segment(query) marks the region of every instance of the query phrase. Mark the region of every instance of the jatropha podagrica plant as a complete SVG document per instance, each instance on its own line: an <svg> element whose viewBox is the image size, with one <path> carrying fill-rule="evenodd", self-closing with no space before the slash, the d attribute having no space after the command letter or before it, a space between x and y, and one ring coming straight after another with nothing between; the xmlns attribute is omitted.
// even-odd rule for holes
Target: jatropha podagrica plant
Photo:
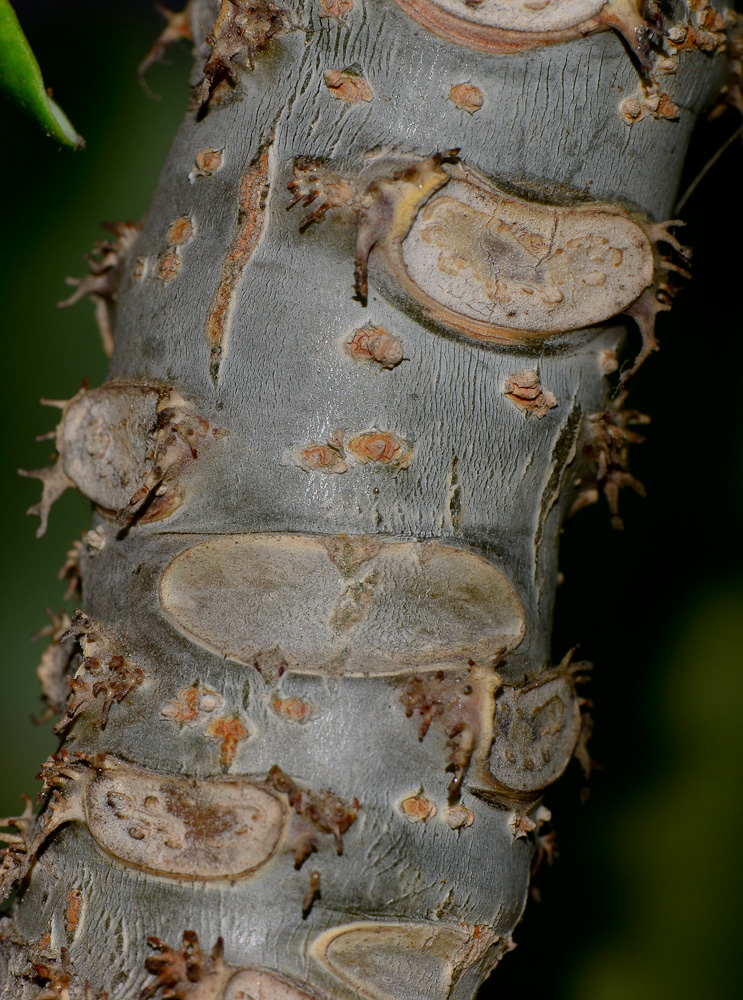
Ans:
<svg viewBox="0 0 743 1000"><path fill-rule="evenodd" d="M95 506L94 525L72 549L67 567L81 611L55 619L39 673L62 746L42 767L41 811L6 820L3 886L19 898L2 925L2 995L11 998L238 1000L468 1000L507 950L525 903L532 861L551 848L545 792L576 755L587 771L590 723L580 691L586 665L549 652L559 532L566 514L605 495L616 525L621 487L643 488L628 472L627 451L642 417L624 408L628 380L656 345L655 321L687 273L689 254L675 236L671 208L692 124L724 83L726 34L734 18L700 0L666 7L627 0L192 0L184 14L173 14L150 59L178 36L194 40L193 99L143 226L116 225L72 297L91 296L111 360L108 381L61 404L54 465L29 473L42 480L41 529L58 494L76 486Z"/></svg>

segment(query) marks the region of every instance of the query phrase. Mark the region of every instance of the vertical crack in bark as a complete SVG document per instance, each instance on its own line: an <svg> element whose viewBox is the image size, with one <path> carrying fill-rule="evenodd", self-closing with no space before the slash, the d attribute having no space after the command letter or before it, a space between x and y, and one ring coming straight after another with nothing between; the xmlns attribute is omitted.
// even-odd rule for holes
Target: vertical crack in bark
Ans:
<svg viewBox="0 0 743 1000"><path fill-rule="evenodd" d="M536 582L538 571L541 542L548 517L555 503L564 492L565 482L572 469L572 464L576 456L578 439L582 421L582 412L575 396L572 407L558 435L551 453L550 472L542 496L534 537L534 576Z"/></svg>
<svg viewBox="0 0 743 1000"><path fill-rule="evenodd" d="M264 230L265 210L269 187L269 158L272 139L260 149L258 154L242 177L239 184L237 226L224 261L220 280L211 302L206 324L206 336L210 349L209 371L213 382L217 383L228 345L232 316L243 271L256 250Z"/></svg>

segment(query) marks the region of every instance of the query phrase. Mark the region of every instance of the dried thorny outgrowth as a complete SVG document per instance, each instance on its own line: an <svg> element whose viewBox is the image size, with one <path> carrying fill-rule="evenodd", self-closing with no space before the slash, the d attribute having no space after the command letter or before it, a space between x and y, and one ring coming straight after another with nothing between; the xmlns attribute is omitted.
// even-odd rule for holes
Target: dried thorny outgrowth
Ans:
<svg viewBox="0 0 743 1000"><path fill-rule="evenodd" d="M578 697L577 702L580 712L580 732L572 755L580 766L583 776L582 798L588 798L587 786L593 771L601 767L592 760L587 746L593 734L594 723L590 711L593 707L593 702L590 698ZM576 689L585 685L590 681L590 673L594 668L593 663L585 660L575 661L574 656L578 647L573 647L567 652L558 665L535 681L533 685L538 686L553 677L568 677Z"/></svg>
<svg viewBox="0 0 743 1000"><path fill-rule="evenodd" d="M20 816L0 818L0 828L18 831L0 833L0 841L8 845L0 850L0 899L5 899L13 885L21 881L27 874L35 853L35 837L36 819L30 798L24 794L25 810Z"/></svg>
<svg viewBox="0 0 743 1000"><path fill-rule="evenodd" d="M162 61L169 48L180 40L193 40L189 17L190 5L189 1L182 11L173 11L159 4L155 4L156 9L165 18L166 23L162 31L137 69L138 76L143 77L154 63Z"/></svg>
<svg viewBox="0 0 743 1000"><path fill-rule="evenodd" d="M134 666L120 651L120 645L86 615L79 611L62 637L62 641L73 640L79 643L83 656L82 661L74 677L67 680L72 690L65 715L55 727L55 732L62 733L71 725L80 713L102 696L100 727L105 728L111 706L115 702L120 703L133 689L141 684L145 676L141 668Z"/></svg>
<svg viewBox="0 0 743 1000"><path fill-rule="evenodd" d="M81 560L87 554L93 556L102 550L106 543L105 532L99 529L91 529L82 532L82 537L73 541L66 554L65 561L57 575L58 580L68 580L68 586L63 596L63 600L69 600L75 596L81 594ZM46 634L43 630L40 634Z"/></svg>
<svg viewBox="0 0 743 1000"><path fill-rule="evenodd" d="M403 166L391 167L388 173L370 179L345 177L330 169L324 160L301 157L294 160L294 177L287 185L292 194L287 210L300 203L306 207L315 206L301 221L299 228L302 233L313 223L322 222L328 212L334 209L355 222L357 235L355 274L356 297L365 305L367 297L367 270L369 255L378 243L403 237L409 229L419 209L435 192L449 181L450 177L442 168L442 164L458 162L458 148L411 160Z"/></svg>
<svg viewBox="0 0 743 1000"><path fill-rule="evenodd" d="M302 218L299 225L300 234L305 232L311 224L322 222L330 209L346 208L353 211L359 208L355 183L353 179L345 177L333 171L322 158L299 157L294 159L293 178L287 186L292 196L286 206L288 210L301 203L305 208L314 205L313 209Z"/></svg>
<svg viewBox="0 0 743 1000"><path fill-rule="evenodd" d="M157 937L148 937L147 944L159 953L146 959L145 968L155 978L154 982L144 988L139 995L139 1000L149 1000L160 991L163 998L172 998L176 1000L187 1000L198 995L207 998L218 996L217 988L223 985L230 972L224 961L224 947L222 938L218 939L209 958L203 955L196 932L187 930L183 934L183 944L181 950L176 950ZM204 987L202 992L196 990L200 983ZM206 989L208 983L212 989Z"/></svg>
<svg viewBox="0 0 743 1000"><path fill-rule="evenodd" d="M678 65L678 54L695 50L711 54L723 50L727 44L726 31L728 21L725 15L711 6L708 0L687 0L688 15L686 20L668 27L663 33L663 48ZM666 72L673 71L671 67L661 63L661 70Z"/></svg>
<svg viewBox="0 0 743 1000"><path fill-rule="evenodd" d="M158 407L155 445L151 468L141 488L137 490L123 509L117 514L117 522L127 526L137 520L152 521L167 516L180 504L182 498L180 480L185 467L198 458L198 450L210 431L209 423L198 414L192 404L187 403L176 391L172 390L163 397ZM219 428L215 428L210 436L216 439L225 433Z"/></svg>
<svg viewBox="0 0 743 1000"><path fill-rule="evenodd" d="M78 816L79 802L65 797L70 782L81 781L90 769L89 765L99 766L105 758L105 754L91 758L79 753L72 754L63 747L58 754L52 754L44 763L38 776L43 782L43 787L37 798L37 803L51 793L47 807L37 817L33 812L30 799L25 795L26 808L21 816L0 819L0 826L17 832L0 834L0 840L9 845L0 852L3 861L0 867L0 901L7 897L14 885L21 883L27 876L44 842L57 827Z"/></svg>
<svg viewBox="0 0 743 1000"><path fill-rule="evenodd" d="M313 870L310 874L310 880L308 889L302 901L302 920L307 918L316 900L321 894L321 873L317 870Z"/></svg>
<svg viewBox="0 0 743 1000"><path fill-rule="evenodd" d="M112 313L121 276L121 265L136 240L141 226L130 222L115 222L103 224L113 235L115 239L96 242L93 252L85 257L90 269L90 274L81 279L75 278L67 278L66 283L76 288L75 292L67 299L58 303L59 309L70 306L87 295L95 305L95 317L100 332L103 349L108 357L112 354L114 343L112 328Z"/></svg>
<svg viewBox="0 0 743 1000"><path fill-rule="evenodd" d="M40 523L36 533L37 538L43 537L47 529L49 512L56 501L68 488L74 488L76 484L69 477L64 470L64 461L61 453L64 421L64 413L85 394L85 387L68 401L41 399L41 404L62 410L63 414L56 431L40 436L39 441L50 437L55 440L56 453L51 457L55 459L54 464L38 469L19 469L18 474L25 477L37 479L42 483L42 495L40 501L28 508L27 515L39 517Z"/></svg>
<svg viewBox="0 0 743 1000"><path fill-rule="evenodd" d="M559 857L556 832L550 821L551 813L548 819L547 817L535 832L535 850L532 858L530 872L530 896L538 902L542 899L539 887L533 883L544 863L551 868L554 863L555 859Z"/></svg>
<svg viewBox="0 0 743 1000"><path fill-rule="evenodd" d="M594 484L583 489L569 511L568 517L586 506L597 502L601 494L605 496L611 512L613 528L620 530L624 527L618 511L619 491L625 487L630 487L639 495L645 497L645 486L629 473L629 445L644 442L645 438L629 428L634 425L646 425L651 421L648 416L637 411L624 409L627 391L621 389L604 411L592 414L587 418L587 440L583 450L594 469Z"/></svg>
<svg viewBox="0 0 743 1000"><path fill-rule="evenodd" d="M299 831L295 855L295 867L299 868L310 854L318 849L312 828L335 838L337 855L343 854L343 836L356 819L359 808L359 800L355 798L350 805L328 791L315 792L301 788L294 780L283 772L280 767L273 765L269 772L268 781L274 790L287 796L289 804L294 810L297 816L308 821L309 827Z"/></svg>
<svg viewBox="0 0 743 1000"><path fill-rule="evenodd" d="M75 539L72 543L66 554L65 562L60 569L57 576L58 580L68 580L67 588L63 596L63 600L69 600L81 591L81 582L80 561L84 552L84 539Z"/></svg>
<svg viewBox="0 0 743 1000"><path fill-rule="evenodd" d="M677 289L671 279L674 274L689 279L688 265L691 259L691 250L680 243L670 230L685 224L682 220L670 220L665 222L647 225L646 229L652 245L654 258L654 281L625 311L638 325L642 339L642 346L630 369L622 372L621 383L628 381L648 356L660 347L655 335L655 325L657 314L671 309ZM659 248L659 244L666 244L684 262L683 267L666 254L662 254Z"/></svg>
<svg viewBox="0 0 743 1000"><path fill-rule="evenodd" d="M223 0L213 28L206 40L213 51L204 68L202 83L197 87L195 98L199 119L205 116L210 100L226 89L237 85L239 78L239 69L253 69L255 56L276 36L289 28L288 12L284 9L268 0Z"/></svg>
<svg viewBox="0 0 743 1000"><path fill-rule="evenodd" d="M466 672L438 671L416 675L408 680L400 699L408 719L417 714L421 717L418 736L421 742L433 724L441 728L446 736L449 753L445 770L453 774L448 787L449 804L455 803L459 798L464 778L483 735L483 711L492 718L492 701L495 689L503 682L499 675L491 670L484 677L472 669Z"/></svg>
<svg viewBox="0 0 743 1000"><path fill-rule="evenodd" d="M33 636L32 640L43 637L49 637L50 641L43 653L37 669L37 674L47 706L41 717L37 720L39 724L43 724L56 715L63 712L70 692L67 674L71 661L77 646L77 638L68 632L73 622L66 611L54 612L51 608L47 608L50 624L42 628Z"/></svg>
<svg viewBox="0 0 743 1000"><path fill-rule="evenodd" d="M45 985L42 991L33 1000L107 1000L108 993L101 994L92 990L89 981L82 982L75 974L73 966L66 948L62 948L60 958L46 956L42 954L39 961L34 961L27 977L39 980Z"/></svg>

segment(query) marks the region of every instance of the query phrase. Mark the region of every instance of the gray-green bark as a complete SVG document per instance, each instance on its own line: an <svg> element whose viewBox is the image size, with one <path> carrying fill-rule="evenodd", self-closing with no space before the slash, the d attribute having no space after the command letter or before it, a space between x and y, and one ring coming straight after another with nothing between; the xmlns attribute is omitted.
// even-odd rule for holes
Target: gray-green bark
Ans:
<svg viewBox="0 0 743 1000"><path fill-rule="evenodd" d="M269 4L235 5L253 27L252 65L221 84L224 66L202 74L220 47L201 42L220 5L195 4L196 98L170 153L142 233L119 232L113 357L106 390L84 392L66 406L58 436L59 464L44 480L47 495L76 484L99 508L81 555L82 610L57 658L79 645L72 693L60 726L66 755L45 765L47 787L60 793L6 859L7 876L27 879L6 936L6 997L72 996L130 1000L140 993L200 1000L344 998L468 1000L512 941L544 819L543 791L586 746L574 665L551 666L549 642L560 527L568 509L629 484L615 357L631 362L640 349L636 332L623 349L628 311L652 344L652 321L664 298L675 243L666 229L690 128L721 80L724 59L684 51L677 74L657 77L679 110L672 120L620 104L640 90L642 80L622 40L605 31L519 52L485 52L430 34L393 3L375 0L322 19L314 1L283 13ZM205 960L188 971L177 955L185 931L198 934ZM46 691L63 709L65 686L50 667ZM317 218L301 233L302 207L285 210L291 197ZM158 937L162 964L144 967ZM221 936L225 957L206 958Z"/></svg>

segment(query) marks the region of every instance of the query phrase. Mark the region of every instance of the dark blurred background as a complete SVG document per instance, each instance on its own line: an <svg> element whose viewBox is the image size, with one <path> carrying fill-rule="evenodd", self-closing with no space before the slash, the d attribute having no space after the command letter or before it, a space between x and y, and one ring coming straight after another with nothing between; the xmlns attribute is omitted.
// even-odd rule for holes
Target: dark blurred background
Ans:
<svg viewBox="0 0 743 1000"><path fill-rule="evenodd" d="M570 521L562 542L563 583L557 604L554 656L580 642L579 656L597 664L590 686L596 729L591 751L599 764L587 804L581 805L578 766L546 797L557 830L559 859L537 877L541 902L531 901L516 936L518 944L481 995L585 1000L696 1000L737 996L740 928L743 726L743 574L740 523L743 497L741 260L743 149L739 140L723 157L687 204L685 240L695 248L694 279L658 324L663 351L649 360L632 386L630 405L653 416L646 444L633 448L633 473L647 485L649 497L622 496L625 532L613 532L603 503ZM136 67L163 24L148 2L26 0L15 4L49 86L89 145L80 153L61 150L7 104L0 104L2 195L0 295L3 335L2 446L3 662L0 707L0 814L10 815L22 808L21 792L36 793L38 764L57 746L50 727L33 727L29 717L41 708L35 668L45 640L31 646L29 636L45 624L45 606L60 609L65 585L55 579L69 545L89 523L88 504L70 491L55 505L46 537L34 540L37 522L23 513L39 497L40 483L16 478L15 469L46 465L54 442L34 443L34 436L55 427L57 413L38 406L39 397L70 398L85 377L96 386L106 374L90 303L57 312L54 303L70 294L62 279L87 273L82 257L103 234L101 222L143 217L169 143L186 107L189 56L185 47L170 52L169 65L153 67L145 90L136 79ZM687 184L740 122L733 111L697 130L687 168Z"/></svg>

